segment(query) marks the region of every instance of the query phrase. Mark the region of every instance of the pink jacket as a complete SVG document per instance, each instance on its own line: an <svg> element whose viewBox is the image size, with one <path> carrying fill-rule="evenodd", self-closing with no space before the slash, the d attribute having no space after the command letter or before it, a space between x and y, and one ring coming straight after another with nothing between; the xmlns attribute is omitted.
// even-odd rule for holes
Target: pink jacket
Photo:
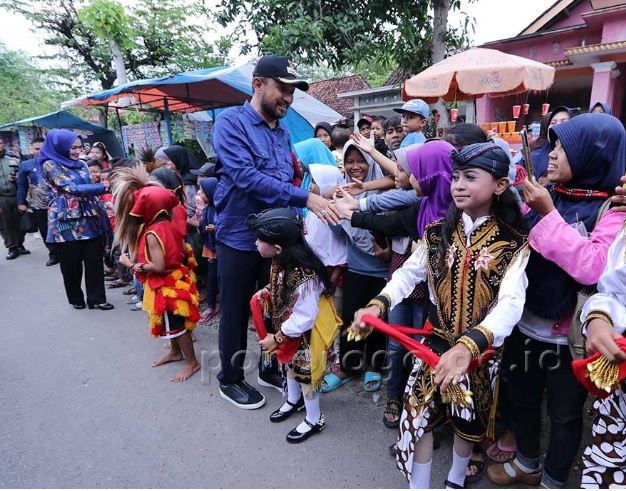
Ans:
<svg viewBox="0 0 626 491"><path fill-rule="evenodd" d="M608 249L624 224L626 217L626 213L610 210L603 216L594 229L589 238L583 238L578 231L565 222L557 210L553 210L536 224L531 231L528 238L529 245L545 258L555 263L579 283L585 285L593 285L597 283L606 265L608 254ZM574 313L556 324L557 332L562 335L567 335Z"/></svg>
<svg viewBox="0 0 626 491"><path fill-rule="evenodd" d="M597 283L606 265L608 250L626 220L626 212L618 212L610 210L601 218L588 239L583 238L573 227L565 222L557 210L553 210L536 224L529 234L528 241L531 247L545 258L555 263L578 282L584 285L593 285Z"/></svg>

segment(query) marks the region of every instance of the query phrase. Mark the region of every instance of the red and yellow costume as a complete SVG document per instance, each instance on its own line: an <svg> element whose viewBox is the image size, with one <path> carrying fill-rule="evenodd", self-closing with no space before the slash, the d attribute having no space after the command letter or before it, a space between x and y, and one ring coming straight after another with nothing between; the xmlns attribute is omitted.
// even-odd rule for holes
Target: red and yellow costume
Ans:
<svg viewBox="0 0 626 491"><path fill-rule="evenodd" d="M166 270L164 274L146 273L138 273L137 277L144 284L143 308L149 315L149 323L152 336L172 338L194 329L199 318L199 301L194 270L196 265L191 247L184 241L184 234L174 217L180 202L172 191L154 186L147 186L136 192L134 205L130 214L143 220L143 224L139 235L137 251L137 261L142 264L150 262L149 249L147 243L147 235L153 235L161 246L165 258ZM175 318L182 322L172 322Z"/></svg>

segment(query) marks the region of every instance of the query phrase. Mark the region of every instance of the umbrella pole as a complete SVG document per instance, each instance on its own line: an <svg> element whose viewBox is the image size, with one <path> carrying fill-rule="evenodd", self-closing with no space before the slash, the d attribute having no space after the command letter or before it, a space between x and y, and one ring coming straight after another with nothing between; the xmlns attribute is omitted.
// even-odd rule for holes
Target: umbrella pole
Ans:
<svg viewBox="0 0 626 491"><path fill-rule="evenodd" d="M171 116L170 114L168 101L167 97L163 97L163 104L164 120L166 127L166 132L168 140L167 145L171 145L173 140L172 135L171 120Z"/></svg>
<svg viewBox="0 0 626 491"><path fill-rule="evenodd" d="M128 156L126 146L124 139L124 135L122 129L122 125L120 116L119 111L119 107L116 107L115 109L120 135L124 156L126 159Z"/></svg>

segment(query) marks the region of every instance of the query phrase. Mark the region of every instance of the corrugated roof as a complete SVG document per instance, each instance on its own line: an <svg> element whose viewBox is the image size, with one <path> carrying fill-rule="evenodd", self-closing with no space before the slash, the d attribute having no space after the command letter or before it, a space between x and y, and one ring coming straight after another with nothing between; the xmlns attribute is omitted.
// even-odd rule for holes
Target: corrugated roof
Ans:
<svg viewBox="0 0 626 491"><path fill-rule="evenodd" d="M344 117L348 118L352 116L353 101L349 99L344 99L337 97L337 94L367 89L371 88L366 80L360 75L351 75L353 76L339 77L311 83L308 93L309 94L339 113Z"/></svg>

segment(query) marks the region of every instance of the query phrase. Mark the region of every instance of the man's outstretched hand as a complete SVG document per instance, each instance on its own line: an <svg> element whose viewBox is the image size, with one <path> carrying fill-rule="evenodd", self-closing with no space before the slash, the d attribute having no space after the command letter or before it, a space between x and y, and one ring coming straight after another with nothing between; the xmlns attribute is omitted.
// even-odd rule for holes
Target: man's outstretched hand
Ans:
<svg viewBox="0 0 626 491"><path fill-rule="evenodd" d="M340 218L333 204L328 200L314 193L309 193L306 205L306 207L325 223L336 225L340 223Z"/></svg>

